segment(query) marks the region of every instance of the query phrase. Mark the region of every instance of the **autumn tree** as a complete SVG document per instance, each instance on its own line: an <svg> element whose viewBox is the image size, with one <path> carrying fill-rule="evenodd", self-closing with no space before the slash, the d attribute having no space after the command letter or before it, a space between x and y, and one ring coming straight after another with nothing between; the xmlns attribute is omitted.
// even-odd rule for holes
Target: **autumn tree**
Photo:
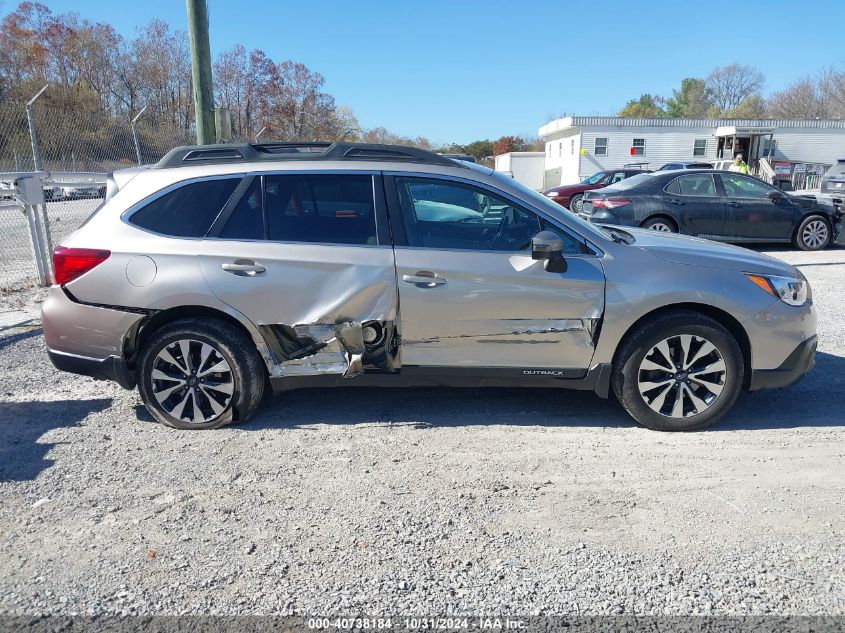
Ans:
<svg viewBox="0 0 845 633"><path fill-rule="evenodd" d="M516 136L503 136L494 142L492 148L494 156L511 152L526 151L529 149L529 145L522 137Z"/></svg>
<svg viewBox="0 0 845 633"><path fill-rule="evenodd" d="M655 118L667 116L663 107L664 99L656 95L647 94L643 94L639 99L631 100L619 111L618 116L628 118Z"/></svg>
<svg viewBox="0 0 845 633"><path fill-rule="evenodd" d="M682 80L680 89L673 91L673 95L666 102L666 116L680 118L702 118L708 116L708 112L713 104L709 90L704 80L695 78L686 78Z"/></svg>

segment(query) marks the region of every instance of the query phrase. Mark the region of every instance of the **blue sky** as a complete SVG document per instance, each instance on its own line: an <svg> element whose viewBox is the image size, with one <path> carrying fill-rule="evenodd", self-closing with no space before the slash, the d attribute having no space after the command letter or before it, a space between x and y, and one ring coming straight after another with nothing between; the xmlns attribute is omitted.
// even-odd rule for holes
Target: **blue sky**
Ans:
<svg viewBox="0 0 845 633"><path fill-rule="evenodd" d="M213 55L240 42L249 49L261 48L275 60L294 59L325 75L327 91L354 110L365 128L381 125L403 135L423 135L436 142L461 142L510 134L534 135L551 114L613 114L629 99L646 92L669 95L684 76L705 76L713 67L736 62L758 66L767 77L766 92L778 90L800 76L817 73L823 66L845 67L843 39L845 1L817 0L811 3L745 0L690 2L684 0L644 2L633 1L571 2L544 0L317 0L237 1L209 0L211 43ZM185 28L185 8L183 0L146 0L139 2L96 0L41 0L57 13L73 11L90 20L112 23L123 36L133 37L137 27L158 16L180 30ZM0 0L0 14L12 10L18 3Z"/></svg>

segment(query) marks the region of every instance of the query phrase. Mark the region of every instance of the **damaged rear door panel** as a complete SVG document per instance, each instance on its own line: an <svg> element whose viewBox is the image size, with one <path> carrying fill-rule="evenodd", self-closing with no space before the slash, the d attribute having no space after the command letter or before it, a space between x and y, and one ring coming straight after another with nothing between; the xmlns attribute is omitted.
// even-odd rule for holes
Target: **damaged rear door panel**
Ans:
<svg viewBox="0 0 845 633"><path fill-rule="evenodd" d="M427 177L398 177L386 179L394 237L401 312L402 366L486 368L519 368L524 373L545 375L544 369L555 370L554 376L580 379L591 365L598 326L603 313L605 277L600 259L588 251L586 245L533 211L472 183ZM543 261L531 259L530 239L541 230L552 230L564 237L567 269L564 273L546 271Z"/></svg>
<svg viewBox="0 0 845 633"><path fill-rule="evenodd" d="M237 200L231 200L202 245L202 272L216 295L251 320L262 333L271 352L266 360L271 377L335 374L352 377L368 366L388 370L394 368L397 349L395 327L398 305L393 251L389 237L380 176L370 173L284 173L255 176Z"/></svg>

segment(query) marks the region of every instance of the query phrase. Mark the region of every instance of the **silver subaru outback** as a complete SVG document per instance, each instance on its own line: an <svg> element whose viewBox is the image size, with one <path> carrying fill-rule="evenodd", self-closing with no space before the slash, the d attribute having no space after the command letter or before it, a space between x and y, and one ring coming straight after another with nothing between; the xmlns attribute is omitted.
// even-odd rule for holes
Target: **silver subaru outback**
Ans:
<svg viewBox="0 0 845 633"><path fill-rule="evenodd" d="M794 266L738 247L672 234L590 225L537 193L486 168L417 149L391 146L316 143L200 146L175 148L154 166L117 171L109 177L105 203L54 254L55 283L43 307L43 326L49 357L58 369L115 381L129 390L136 386L155 419L178 429L211 429L250 418L268 388L276 392L303 387L480 386L568 388L615 396L636 421L655 430L694 430L713 423L731 408L741 391L789 386L814 366L816 324L809 284Z"/></svg>

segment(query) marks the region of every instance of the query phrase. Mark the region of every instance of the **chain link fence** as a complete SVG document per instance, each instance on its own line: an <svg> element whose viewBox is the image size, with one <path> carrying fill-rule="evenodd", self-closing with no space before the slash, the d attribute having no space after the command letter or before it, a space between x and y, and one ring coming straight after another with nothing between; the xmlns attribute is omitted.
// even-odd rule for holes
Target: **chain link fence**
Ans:
<svg viewBox="0 0 845 633"><path fill-rule="evenodd" d="M37 249L46 249L58 244L78 227L102 203L106 190L106 177L109 172L137 165L154 163L175 146L195 143L193 130L178 127L164 117L145 111L134 122L123 116L108 116L94 108L88 110L70 109L45 99L33 103L27 117L27 103L20 101L0 102L0 293L6 295L39 285L39 278L35 258ZM37 207L46 235L45 244L34 244L26 214L24 201L15 187L15 176L39 171L43 186L44 204Z"/></svg>

